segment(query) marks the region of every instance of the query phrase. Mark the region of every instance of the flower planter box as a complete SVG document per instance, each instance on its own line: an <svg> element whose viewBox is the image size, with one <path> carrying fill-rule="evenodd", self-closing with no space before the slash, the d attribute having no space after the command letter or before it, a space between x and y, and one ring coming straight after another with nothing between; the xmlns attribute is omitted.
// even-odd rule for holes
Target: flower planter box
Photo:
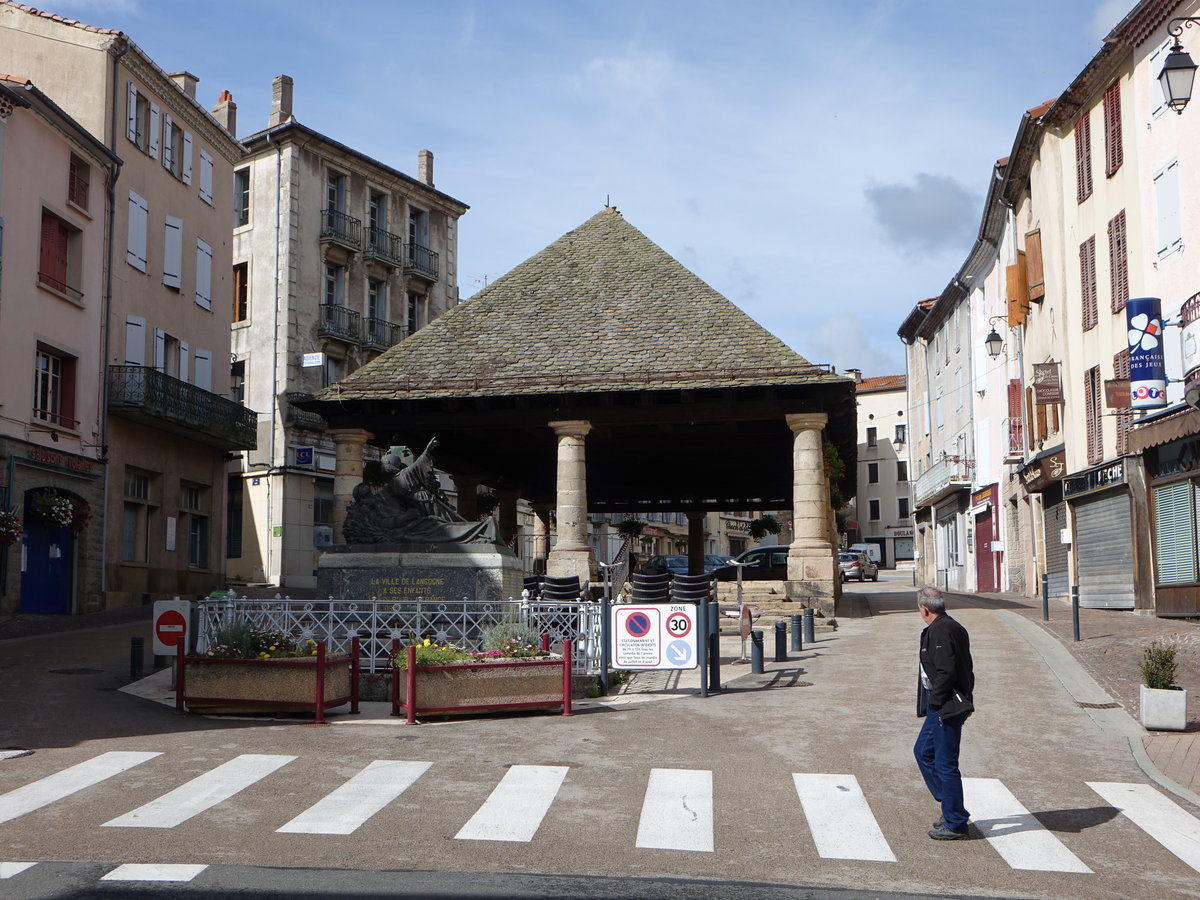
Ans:
<svg viewBox="0 0 1200 900"><path fill-rule="evenodd" d="M203 657L180 657L177 664L176 683L176 709L204 713L246 713L312 711L317 722L324 722L324 710L351 703L351 713L358 712L358 657L357 645L349 656L326 657L324 643L318 643L318 653L311 657L268 659L234 659Z"/></svg>
<svg viewBox="0 0 1200 900"><path fill-rule="evenodd" d="M1165 730L1184 731L1187 726L1187 691L1180 689L1153 689L1141 684L1140 689L1140 719L1144 727L1150 730Z"/></svg>
<svg viewBox="0 0 1200 900"><path fill-rule="evenodd" d="M397 716L404 710L409 724L415 724L417 715L448 715L525 710L563 708L563 715L571 715L571 642L566 640L562 657L531 659L491 660L484 662L466 662L427 666L415 665L415 648L408 648L408 664L405 670L394 664L392 672L392 715Z"/></svg>

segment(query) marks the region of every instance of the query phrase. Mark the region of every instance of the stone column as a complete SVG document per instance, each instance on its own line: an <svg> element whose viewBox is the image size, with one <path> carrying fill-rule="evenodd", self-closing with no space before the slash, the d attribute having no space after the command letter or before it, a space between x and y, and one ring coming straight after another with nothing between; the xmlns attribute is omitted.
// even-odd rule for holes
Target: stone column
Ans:
<svg viewBox="0 0 1200 900"><path fill-rule="evenodd" d="M688 568L689 574L702 574L704 570L704 527L705 513L698 511L688 511L686 514L688 522Z"/></svg>
<svg viewBox="0 0 1200 900"><path fill-rule="evenodd" d="M549 523L551 506L547 503L533 503L532 508L534 517L533 522L533 532L532 551L535 573L545 574L550 547L550 538Z"/></svg>
<svg viewBox="0 0 1200 900"><path fill-rule="evenodd" d="M502 543L509 545L517 533L518 524L517 505L519 491L510 489L497 489L498 504L496 513L497 517L497 531L499 539Z"/></svg>
<svg viewBox="0 0 1200 900"><path fill-rule="evenodd" d="M587 505L585 448L584 439L593 426L582 419L548 422L558 438L557 457L556 542L548 557L546 574L557 577L578 575L581 583L592 580L591 573L596 566L593 552L587 542Z"/></svg>
<svg viewBox="0 0 1200 900"><path fill-rule="evenodd" d="M828 617L834 615L836 604L841 594L841 583L834 546L829 534L829 485L824 463L823 430L829 418L825 413L788 414L786 421L794 434L793 449L793 505L792 528L793 537L788 556L788 578L786 589L788 599L804 603Z"/></svg>
<svg viewBox="0 0 1200 900"><path fill-rule="evenodd" d="M345 544L343 529L347 508L353 500L353 491L363 480L363 449L366 442L372 435L369 431L358 429L331 429L327 433L335 444L335 465L333 511L333 540L335 544Z"/></svg>
<svg viewBox="0 0 1200 900"><path fill-rule="evenodd" d="M474 477L461 475L450 475L456 490L456 507L459 514L469 521L476 521L479 517L478 494L479 479Z"/></svg>

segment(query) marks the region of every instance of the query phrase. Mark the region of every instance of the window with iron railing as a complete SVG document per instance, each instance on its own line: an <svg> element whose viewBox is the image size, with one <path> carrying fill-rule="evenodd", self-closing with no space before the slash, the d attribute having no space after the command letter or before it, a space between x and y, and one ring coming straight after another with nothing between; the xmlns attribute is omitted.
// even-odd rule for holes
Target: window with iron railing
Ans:
<svg viewBox="0 0 1200 900"><path fill-rule="evenodd" d="M75 418L75 393L76 359L39 346L35 353L34 394L32 414L34 419L51 425L74 430L78 424Z"/></svg>
<svg viewBox="0 0 1200 900"><path fill-rule="evenodd" d="M84 211L88 210L90 186L90 166L73 154L70 161L68 184L68 201Z"/></svg>

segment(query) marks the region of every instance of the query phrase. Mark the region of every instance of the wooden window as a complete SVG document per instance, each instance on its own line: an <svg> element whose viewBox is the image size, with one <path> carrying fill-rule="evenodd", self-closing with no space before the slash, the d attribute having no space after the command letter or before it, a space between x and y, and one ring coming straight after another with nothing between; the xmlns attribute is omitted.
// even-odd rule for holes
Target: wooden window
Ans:
<svg viewBox="0 0 1200 900"><path fill-rule="evenodd" d="M55 426L72 429L76 428L78 423L75 419L75 397L76 363L75 358L38 345L35 355L33 418Z"/></svg>
<svg viewBox="0 0 1200 900"><path fill-rule="evenodd" d="M68 201L84 211L88 210L90 187L90 166L85 162L73 154L70 161L68 188Z"/></svg>
<svg viewBox="0 0 1200 900"><path fill-rule="evenodd" d="M42 210L40 257L38 275L39 282L61 292L66 290L68 274L68 255L69 231L66 223L50 212Z"/></svg>
<svg viewBox="0 0 1200 900"><path fill-rule="evenodd" d="M1015 327L1025 323L1030 306L1029 301L1029 289L1027 281L1027 254L1023 251L1018 251L1016 263L1006 267L1005 274L1007 301L1007 322L1010 327Z"/></svg>
<svg viewBox="0 0 1200 900"><path fill-rule="evenodd" d="M1080 266L1082 313L1082 330L1086 331L1096 326L1098 322L1098 313L1096 292L1095 239L1094 235L1080 245Z"/></svg>
<svg viewBox="0 0 1200 900"><path fill-rule="evenodd" d="M1123 310L1129 297L1128 258L1126 212L1123 210L1110 221L1108 227L1110 258L1111 310L1114 314Z"/></svg>
<svg viewBox="0 0 1200 900"><path fill-rule="evenodd" d="M1027 450L1033 451L1036 441L1035 429L1033 425L1034 394L1032 386L1025 387L1025 408L1023 418Z"/></svg>
<svg viewBox="0 0 1200 900"><path fill-rule="evenodd" d="M233 322L245 321L248 316L248 263L243 262L233 265Z"/></svg>
<svg viewBox="0 0 1200 900"><path fill-rule="evenodd" d="M1077 202L1082 203L1092 194L1093 186L1091 155L1090 112L1080 117L1076 125L1075 134L1077 186Z"/></svg>
<svg viewBox="0 0 1200 900"><path fill-rule="evenodd" d="M1036 229L1027 233L1025 237L1025 263L1028 301L1031 303L1043 300L1045 295L1044 270L1040 229Z"/></svg>
<svg viewBox="0 0 1200 900"><path fill-rule="evenodd" d="M1121 129L1121 110L1120 83L1118 79L1105 91L1103 99L1105 138L1106 175L1110 177L1121 167L1123 160L1123 147Z"/></svg>
<svg viewBox="0 0 1200 900"><path fill-rule="evenodd" d="M1084 373L1084 409L1086 421L1086 437L1087 461L1089 465L1094 465L1103 461L1102 425L1102 389L1099 366L1094 366Z"/></svg>
<svg viewBox="0 0 1200 900"><path fill-rule="evenodd" d="M1117 411L1116 417L1116 455L1124 455L1128 450L1128 431L1134 419L1133 409L1124 408ZM1113 356L1114 379L1129 381L1130 377L1129 349L1125 349Z"/></svg>
<svg viewBox="0 0 1200 900"><path fill-rule="evenodd" d="M1040 442L1044 442L1047 436L1047 404L1043 403L1037 403L1035 410L1036 440Z"/></svg>

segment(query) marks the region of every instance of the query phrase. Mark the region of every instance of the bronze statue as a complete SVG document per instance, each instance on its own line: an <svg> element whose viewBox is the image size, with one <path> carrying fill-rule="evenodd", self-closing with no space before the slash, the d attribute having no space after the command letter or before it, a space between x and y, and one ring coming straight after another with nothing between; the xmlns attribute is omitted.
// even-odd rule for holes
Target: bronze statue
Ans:
<svg viewBox="0 0 1200 900"><path fill-rule="evenodd" d="M363 482L354 489L354 501L348 506L342 535L348 544L425 543L494 543L496 539L496 521L491 516L477 522L467 521L450 503L441 488L433 464L433 453L439 444L434 437L418 458L412 459L409 448L393 446L380 463L390 481L376 492Z"/></svg>

